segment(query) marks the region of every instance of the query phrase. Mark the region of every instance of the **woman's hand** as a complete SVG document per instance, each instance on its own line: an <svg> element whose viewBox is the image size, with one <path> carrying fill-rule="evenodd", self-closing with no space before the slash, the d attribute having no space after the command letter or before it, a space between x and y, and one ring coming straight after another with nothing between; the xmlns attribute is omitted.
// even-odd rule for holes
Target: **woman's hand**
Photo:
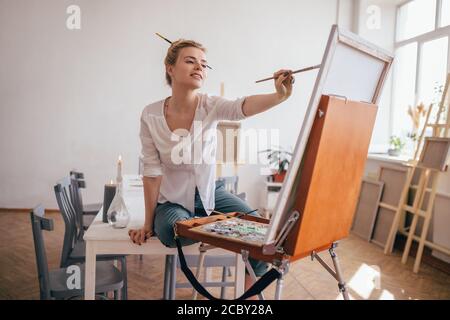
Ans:
<svg viewBox="0 0 450 320"><path fill-rule="evenodd" d="M152 228L149 226L145 226L141 228L136 230L132 229L130 229L128 233L133 243L140 245L143 243L153 235Z"/></svg>
<svg viewBox="0 0 450 320"><path fill-rule="evenodd" d="M248 96L245 100L242 107L242 111L245 116L248 117L264 112L275 106L280 104L290 97L292 90L292 86L295 80L292 74L292 70L287 70L283 69L278 71L273 75L275 83L276 91L275 93L256 95Z"/></svg>
<svg viewBox="0 0 450 320"><path fill-rule="evenodd" d="M274 73L275 83L276 90L279 98L283 101L289 98L292 92L293 83L295 82L295 79L292 74L292 70L287 70L283 69L278 71Z"/></svg>

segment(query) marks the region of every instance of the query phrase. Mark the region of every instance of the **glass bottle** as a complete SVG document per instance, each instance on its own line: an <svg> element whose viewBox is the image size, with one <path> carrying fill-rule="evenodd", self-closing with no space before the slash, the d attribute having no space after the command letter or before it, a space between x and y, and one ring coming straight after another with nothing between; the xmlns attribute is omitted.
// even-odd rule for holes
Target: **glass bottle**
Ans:
<svg viewBox="0 0 450 320"><path fill-rule="evenodd" d="M108 223L114 228L120 229L121 228L126 228L130 220L130 216L127 208L124 201L123 196L123 190L121 168L121 159L119 158L118 168L117 183L117 191L111 203L107 213Z"/></svg>

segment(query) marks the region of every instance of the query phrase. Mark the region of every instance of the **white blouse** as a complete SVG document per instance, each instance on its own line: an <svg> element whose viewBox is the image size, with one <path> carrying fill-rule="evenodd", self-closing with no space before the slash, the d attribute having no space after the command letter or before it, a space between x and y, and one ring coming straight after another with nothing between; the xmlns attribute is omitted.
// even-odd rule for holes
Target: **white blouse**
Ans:
<svg viewBox="0 0 450 320"><path fill-rule="evenodd" d="M162 176L160 191L158 199L158 203L170 202L180 204L189 211L194 212L195 187L197 187L205 210L209 216L215 205L215 192L216 168L215 161L217 142L217 123L221 120L239 121L245 118L242 108L245 97L232 101L216 96L209 96L205 94L198 94L199 98L192 126L190 131L184 130L171 131L164 116L164 100L156 102L145 107L141 115L140 130L140 137L142 145L143 169L143 176L151 177Z"/></svg>

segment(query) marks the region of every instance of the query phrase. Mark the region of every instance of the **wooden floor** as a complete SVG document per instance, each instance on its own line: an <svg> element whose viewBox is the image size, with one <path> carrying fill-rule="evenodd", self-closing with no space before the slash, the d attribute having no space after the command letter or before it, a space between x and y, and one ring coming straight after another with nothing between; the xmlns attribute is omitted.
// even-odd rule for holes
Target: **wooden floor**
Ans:
<svg viewBox="0 0 450 320"><path fill-rule="evenodd" d="M381 248L352 235L349 238L341 241L337 249L345 279L350 289L350 295L354 299L450 299L450 276L426 264L422 264L420 273L415 275L412 271L413 258L409 260L406 266L400 263L400 252L396 252L391 256L385 256ZM0 299L39 299L39 294L34 249L29 215L25 213L11 212L0 212ZM306 258L291 265L290 271L286 278L283 299L341 299L334 279L315 261ZM128 256L129 299L162 299L164 257L144 256L142 261L136 256ZM64 230L64 225L59 213L46 214L55 220L55 231L45 233L45 237L48 261L50 269L58 267L60 259ZM191 299L191 289L178 289L176 299ZM274 293L274 283L266 291L267 298L272 298ZM213 277L220 277L221 269L213 270ZM178 277L179 281L185 279L180 270ZM219 295L219 289L210 289L214 294ZM227 295L231 299L232 289L228 288ZM329 258L323 253L326 261L331 263Z"/></svg>

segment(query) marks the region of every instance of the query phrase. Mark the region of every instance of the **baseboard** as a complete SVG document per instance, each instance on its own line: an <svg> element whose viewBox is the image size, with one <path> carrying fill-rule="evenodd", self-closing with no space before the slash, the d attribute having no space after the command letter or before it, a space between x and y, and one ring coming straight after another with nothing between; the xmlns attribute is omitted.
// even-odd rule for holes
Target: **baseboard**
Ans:
<svg viewBox="0 0 450 320"><path fill-rule="evenodd" d="M19 213L28 213L32 211L34 209L32 208L0 208L0 213L12 212ZM45 213L58 213L61 212L57 209L45 209Z"/></svg>

